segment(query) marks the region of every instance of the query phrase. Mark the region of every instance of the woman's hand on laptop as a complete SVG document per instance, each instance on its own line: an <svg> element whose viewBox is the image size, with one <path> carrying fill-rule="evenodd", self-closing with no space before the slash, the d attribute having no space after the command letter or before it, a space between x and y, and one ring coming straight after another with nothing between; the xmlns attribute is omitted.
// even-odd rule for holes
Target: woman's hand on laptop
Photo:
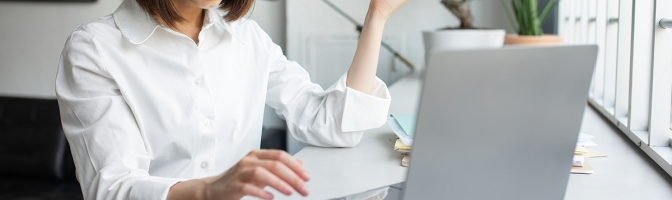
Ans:
<svg viewBox="0 0 672 200"><path fill-rule="evenodd" d="M267 185L286 195L290 195L295 191L306 197L309 193L306 183L309 179L309 175L303 166L302 162L283 151L277 150L254 150L223 174L217 177L213 177L205 192L206 199L222 199L220 197L229 197L225 199L239 199L247 195L258 197L264 199L273 199L273 195L264 189Z"/></svg>
<svg viewBox="0 0 672 200"><path fill-rule="evenodd" d="M238 200L247 195L257 197L263 199L273 199L273 195L263 188L269 186L286 195L290 195L295 191L306 197L309 193L306 183L310 178L301 161L294 158L286 152L278 150L253 150L227 171L220 175L206 178L187 181L176 184L170 189L168 199L215 199Z"/></svg>

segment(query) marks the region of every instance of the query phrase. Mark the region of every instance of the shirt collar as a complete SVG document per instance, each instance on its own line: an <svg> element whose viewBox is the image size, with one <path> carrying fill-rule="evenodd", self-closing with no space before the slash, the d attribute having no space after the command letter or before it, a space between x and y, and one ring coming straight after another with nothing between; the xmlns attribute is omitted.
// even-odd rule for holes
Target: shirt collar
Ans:
<svg viewBox="0 0 672 200"><path fill-rule="evenodd" d="M140 44L146 41L155 31L160 25L156 19L139 6L135 0L125 0L112 15L117 26L125 38L130 42L134 44ZM241 40L235 34L228 22L223 19L223 11L217 8L214 8L206 10L206 15L204 21L203 29L206 29L215 24L219 24L235 38Z"/></svg>

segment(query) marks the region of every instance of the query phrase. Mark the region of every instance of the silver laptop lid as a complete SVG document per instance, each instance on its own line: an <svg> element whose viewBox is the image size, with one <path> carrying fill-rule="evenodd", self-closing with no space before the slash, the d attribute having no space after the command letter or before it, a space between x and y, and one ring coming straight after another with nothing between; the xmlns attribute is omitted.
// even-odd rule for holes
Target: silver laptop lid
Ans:
<svg viewBox="0 0 672 200"><path fill-rule="evenodd" d="M597 46L522 47L508 47L500 49L441 52L433 55L426 71L408 177L403 196L405 200L430 199L563 199L570 171L572 158L581 123L597 53Z"/></svg>

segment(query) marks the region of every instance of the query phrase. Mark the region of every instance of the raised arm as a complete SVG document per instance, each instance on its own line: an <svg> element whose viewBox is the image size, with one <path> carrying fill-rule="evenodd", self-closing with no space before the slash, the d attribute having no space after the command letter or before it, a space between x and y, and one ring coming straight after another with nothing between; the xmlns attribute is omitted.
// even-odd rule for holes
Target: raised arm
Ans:
<svg viewBox="0 0 672 200"><path fill-rule="evenodd" d="M352 64L348 71L346 84L349 87L364 93L369 94L373 92L382 36L385 24L391 14L409 0L371 0L369 8L363 27L361 35Z"/></svg>

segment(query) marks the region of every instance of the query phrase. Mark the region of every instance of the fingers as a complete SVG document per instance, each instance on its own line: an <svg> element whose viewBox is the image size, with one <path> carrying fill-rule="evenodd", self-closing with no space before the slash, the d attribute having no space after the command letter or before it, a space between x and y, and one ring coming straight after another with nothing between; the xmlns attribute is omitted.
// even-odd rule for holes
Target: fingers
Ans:
<svg viewBox="0 0 672 200"><path fill-rule="evenodd" d="M273 196L270 192L266 191L261 187L259 187L251 183L242 183L240 187L240 191L244 194L257 197L263 199L268 200L272 200Z"/></svg>
<svg viewBox="0 0 672 200"><path fill-rule="evenodd" d="M305 181L307 181L311 178L301 163L286 152L277 150L261 150L257 152L256 156L260 159L277 160L283 163L298 175Z"/></svg>
<svg viewBox="0 0 672 200"><path fill-rule="evenodd" d="M263 167L253 167L249 172L252 182L259 186L269 186L281 192L286 195L291 195L294 189L288 184L277 176Z"/></svg>
<svg viewBox="0 0 672 200"><path fill-rule="evenodd" d="M288 195L291 194L292 190L295 190L303 196L307 196L309 192L305 182L309 180L310 178L301 161L292 157L287 152L276 150L257 150L250 152L249 156L240 161L245 164L244 165L255 168L256 167L262 167L266 170L267 174L264 171L256 172L254 179L261 179L256 181L262 181L272 187ZM285 191L283 184L289 186L289 192ZM265 175L271 175L274 178L266 178ZM276 183L273 181L278 181L282 183Z"/></svg>
<svg viewBox="0 0 672 200"><path fill-rule="evenodd" d="M283 183L290 185L303 196L307 196L309 193L308 189L304 180L300 177L286 165L283 162L271 160L262 160L262 166L271 173L276 176L283 181ZM289 188L290 192L291 194L291 188Z"/></svg>
<svg viewBox="0 0 672 200"><path fill-rule="evenodd" d="M205 193L212 197L231 199L238 199L246 195L253 196L264 199L273 199L273 195L269 192L264 190L265 187L269 186L286 195L291 195L295 190L303 196L307 196L309 192L305 183L309 178L308 174L303 166L303 162L292 157L284 151L272 150L253 150L235 165L220 176L213 177L206 181L207 187L204 188Z"/></svg>

